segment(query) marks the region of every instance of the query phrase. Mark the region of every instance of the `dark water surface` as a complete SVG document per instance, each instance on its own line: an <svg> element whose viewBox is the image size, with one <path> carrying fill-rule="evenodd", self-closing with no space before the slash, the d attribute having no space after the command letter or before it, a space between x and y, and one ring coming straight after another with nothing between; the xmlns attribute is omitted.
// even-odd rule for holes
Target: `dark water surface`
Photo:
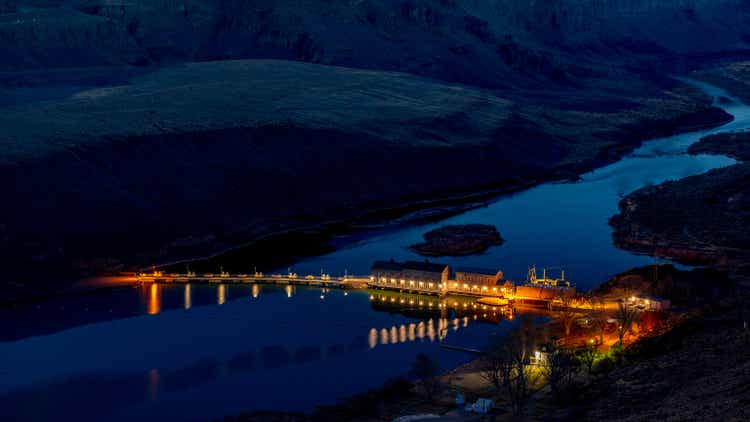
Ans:
<svg viewBox="0 0 750 422"><path fill-rule="evenodd" d="M250 409L311 410L316 404L331 403L337 398L381 385L385 380L404 374L417 353L424 352L436 357L446 369L468 360L469 354L439 349L439 342L476 348L482 346L490 334L504 334L513 323L498 323L511 315L478 306L465 299L409 295L381 292L349 291L283 286L217 285L147 285L117 292L117 301L111 301L106 294L87 296L91 302L100 300L115 312L137 308L138 316L86 325L53 334L0 344L0 408L10 420L52 420L64 413L66 420L190 420L211 418ZM63 318L67 310L42 302L38 312Z"/></svg>
<svg viewBox="0 0 750 422"><path fill-rule="evenodd" d="M480 348L491 333L505 334L519 318L476 306L470 301L354 291L234 285L146 286L53 299L16 309L0 311L0 408L3 420L201 420L253 409L311 410L315 404L334 402L337 398L375 387L392 377L405 374L418 352L434 355L446 369L472 358L468 355L439 348L440 342ZM528 265L564 266L567 276L584 291L629 268L653 262L651 257L634 255L614 248L607 220L617 212L618 199L641 186L684 177L734 163L724 156L686 156L685 149L705 134L750 127L750 108L736 103L725 107L737 120L720 128L649 141L633 154L613 164L584 175L578 183L544 184L435 224L406 228L370 237L344 249L294 265L298 274L319 273L321 268L330 273L366 274L374 259L420 259L406 248L421 239L423 233L446 223L484 223L496 225L507 242L482 255L441 260L449 264L499 268L512 280L524 279ZM727 94L706 86L702 86L715 96Z"/></svg>

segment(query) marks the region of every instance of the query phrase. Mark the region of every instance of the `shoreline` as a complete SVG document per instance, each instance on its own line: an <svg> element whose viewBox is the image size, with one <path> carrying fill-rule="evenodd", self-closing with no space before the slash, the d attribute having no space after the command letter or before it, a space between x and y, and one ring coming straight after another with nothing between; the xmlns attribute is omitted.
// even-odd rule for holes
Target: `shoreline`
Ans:
<svg viewBox="0 0 750 422"><path fill-rule="evenodd" d="M723 126L733 121L734 117L727 114L724 118L705 123L674 126L642 132L639 136L632 136L640 140L632 144L620 145L616 155L609 154L605 157L598 157L570 169L564 168L556 169L546 176L532 179L521 180L511 183L502 182L500 187L484 189L469 189L456 195L421 199L395 207L374 207L357 216L331 220L311 225L267 233L240 245L227 248L207 255L159 263L142 269L154 267L161 268L219 258L223 255L249 247L261 242L272 240L277 237L309 231L315 231L327 234L331 237L335 236L363 234L372 229L387 229L427 222L436 221L493 203L506 195L512 195L548 183L562 183L578 181L582 175L614 163L631 153L651 139L665 137ZM447 210L430 213L425 217L417 214L424 211L438 210L442 207L448 207ZM416 217L410 218L413 213ZM319 256L312 254L308 256Z"/></svg>
<svg viewBox="0 0 750 422"><path fill-rule="evenodd" d="M222 249L202 256L163 262L147 267L163 269L186 264L211 264L222 259L251 250L261 251L258 255L269 258L271 268L279 268L289 265L303 258L323 255L345 247L367 237L374 230L392 230L421 223L437 221L490 204L507 196L548 183L563 183L576 181L582 175L620 160L651 139L723 126L735 119L720 108L712 106L706 110L713 110L712 120L696 124L692 122L652 128L628 135L622 134L623 138L636 140L628 143L618 144L617 152L607 151L603 156L575 164L567 164L551 171L546 175L532 179L504 181L492 187L469 189L447 196L419 199L398 206L381 207L375 206L362 212L358 216L330 220L310 225L269 232L240 245ZM124 273L120 271L105 271L84 277L72 277L69 283L60 290L47 292L0 301L0 307L11 307L15 305L26 304L64 295L82 293L103 287L97 286L79 287L84 280ZM278 243L291 238L296 240L301 239L302 248L289 254L289 247ZM335 237L345 237L344 241L334 246L329 243ZM679 116L676 120L684 120L686 116Z"/></svg>
<svg viewBox="0 0 750 422"><path fill-rule="evenodd" d="M336 236L352 236L356 238L340 245L335 249L324 250L323 241L319 246L319 250L300 256L286 256L287 260L276 266L281 267L296 262L294 258L318 256L340 249L361 239L358 235L366 235L369 230L386 230L412 226L419 223L439 221L495 202L507 195L512 195L548 183L564 183L578 181L582 175L614 163L631 153L651 139L665 137L723 126L733 121L734 117L725 113L722 119L704 123L687 125L677 125L666 128L646 131L639 136L634 136L638 141L631 144L621 145L615 156L609 154L579 165L573 169L557 169L549 175L533 179L519 180L514 183L502 183L502 187L478 190L469 190L452 196L421 199L396 207L374 207L354 217L328 221L306 226L269 233L240 245L228 248L203 256L160 263L140 269L157 268L169 268L176 265L192 264L219 259L223 256L257 246L262 243L272 242L277 238L311 232L322 234L326 241ZM271 251L268 255L279 255ZM419 213L428 212L426 216Z"/></svg>

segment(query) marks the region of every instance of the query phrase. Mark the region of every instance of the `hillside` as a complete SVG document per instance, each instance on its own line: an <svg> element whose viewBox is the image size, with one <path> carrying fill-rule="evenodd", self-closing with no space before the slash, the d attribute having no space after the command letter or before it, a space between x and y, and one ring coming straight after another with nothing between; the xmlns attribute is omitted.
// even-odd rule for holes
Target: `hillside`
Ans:
<svg viewBox="0 0 750 422"><path fill-rule="evenodd" d="M659 79L663 73L700 66L702 62L747 54L750 34L750 8L741 0L612 0L521 1L517 0L367 0L363 1L277 0L189 0L178 2L159 0L133 0L126 2L103 0L7 0L0 16L0 51L6 59L0 63L0 70L15 71L33 69L132 64L142 66L157 63L254 58L296 60L351 67L398 71L490 88L527 89L592 86L615 90L649 87L636 73Z"/></svg>
<svg viewBox="0 0 750 422"><path fill-rule="evenodd" d="M388 215L429 205L431 200L461 200L466 194L512 190L545 180L567 178L616 159L650 136L725 122L730 116L709 105L709 99L666 75L747 55L750 36L750 7L743 1L564 0L559 2L503 0L387 0L383 1L157 0L6 0L0 3L0 128L0 185L10 206L0 209L0 251L9 282L20 290L46 290L47 274L76 275L131 268L210 254L281 232L312 228L330 234L320 223L335 221L344 226L377 210L388 210Z"/></svg>
<svg viewBox="0 0 750 422"><path fill-rule="evenodd" d="M642 421L665 420L681 421L688 420L709 420L742 421L750 417L750 407L747 400L747 386L750 381L750 366L748 362L748 345L750 338L747 331L739 328L735 315L725 315L695 318L659 337L645 339L631 347L626 354L629 360L628 364L599 378L583 392L581 408L571 414L566 420L591 420Z"/></svg>
<svg viewBox="0 0 750 422"><path fill-rule="evenodd" d="M671 131L683 125L714 124L728 117L686 88L678 88L658 99L632 99L642 104L626 112L599 114L523 106L475 88L443 84L403 74L357 70L291 62L257 61L227 61L176 66L132 78L129 85L84 90L68 98L5 107L0 117L0 188L15 206L0 209L3 225L0 246L6 269L29 279L35 269L101 271L205 254L246 242L268 233L314 225L327 220L355 217L374 209L399 207L419 200L439 198L575 174L612 159L636 145L647 132Z"/></svg>

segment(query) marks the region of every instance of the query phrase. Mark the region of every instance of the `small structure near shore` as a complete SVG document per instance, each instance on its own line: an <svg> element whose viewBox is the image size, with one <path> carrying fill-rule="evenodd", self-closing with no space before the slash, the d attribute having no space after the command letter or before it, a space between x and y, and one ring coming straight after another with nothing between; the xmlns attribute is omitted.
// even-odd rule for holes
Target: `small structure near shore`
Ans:
<svg viewBox="0 0 750 422"><path fill-rule="evenodd" d="M501 245L504 241L499 232L494 226L479 224L469 224L465 225L450 225L438 228L424 234L425 242L410 246L410 249L421 255L433 257L446 256L463 256L481 253L487 250L490 246L497 245Z"/></svg>
<svg viewBox="0 0 750 422"><path fill-rule="evenodd" d="M485 300L482 304L492 306L505 306L513 302L530 306L548 307L561 297L573 297L577 290L566 283L529 283L517 285L510 281L504 280L502 271L464 268L455 271L452 279L449 265L428 262L407 261L402 263L391 260L389 261L376 261L372 267L368 287L380 289L419 294L429 294L441 296L449 294L481 298Z"/></svg>

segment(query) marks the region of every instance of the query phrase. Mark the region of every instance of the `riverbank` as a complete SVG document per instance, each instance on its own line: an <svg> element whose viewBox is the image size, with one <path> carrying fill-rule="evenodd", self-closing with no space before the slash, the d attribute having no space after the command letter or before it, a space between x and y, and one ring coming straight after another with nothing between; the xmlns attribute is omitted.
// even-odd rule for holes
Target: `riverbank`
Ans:
<svg viewBox="0 0 750 422"><path fill-rule="evenodd" d="M620 214L612 218L611 223L614 229L614 238L617 246L634 251L674 259L689 264L747 266L750 262L750 216L747 212L750 198L750 164L744 161L750 158L750 136L747 132L715 134L704 138L687 149L689 154L724 154L744 162L729 167L713 170L705 174L641 189L627 196L620 204Z"/></svg>

